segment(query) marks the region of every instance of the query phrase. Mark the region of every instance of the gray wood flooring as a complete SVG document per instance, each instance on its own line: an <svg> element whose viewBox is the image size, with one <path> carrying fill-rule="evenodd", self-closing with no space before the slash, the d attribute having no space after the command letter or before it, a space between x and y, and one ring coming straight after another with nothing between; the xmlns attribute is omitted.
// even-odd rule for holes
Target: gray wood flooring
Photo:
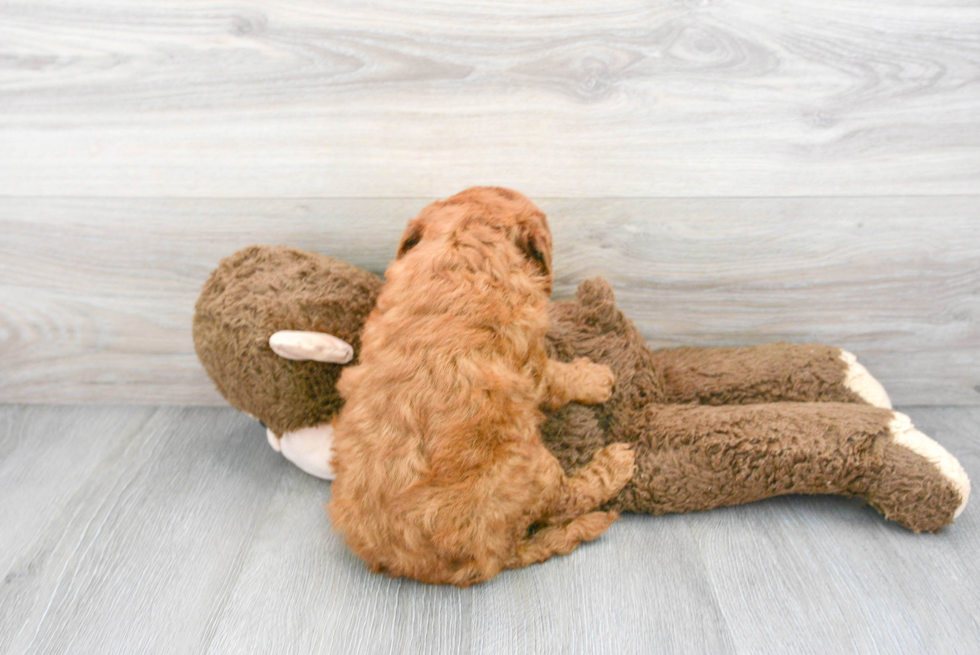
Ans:
<svg viewBox="0 0 980 655"><path fill-rule="evenodd" d="M976 562L980 523L975 506L939 535L915 535L887 522L858 501L826 497L791 497L705 513L663 517L627 516L597 541L566 557L504 575L469 590L426 586L369 574L333 533L322 505L329 499L329 484L300 473L267 447L260 425L228 408L0 405L0 653L765 653L980 653L980 568ZM956 455L974 480L980 479L980 408L907 407L915 423Z"/></svg>

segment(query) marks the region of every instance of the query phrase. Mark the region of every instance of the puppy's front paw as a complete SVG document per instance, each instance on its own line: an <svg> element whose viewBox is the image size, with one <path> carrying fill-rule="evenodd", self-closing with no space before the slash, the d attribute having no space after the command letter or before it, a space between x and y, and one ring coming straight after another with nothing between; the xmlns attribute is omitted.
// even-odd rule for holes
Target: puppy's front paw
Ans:
<svg viewBox="0 0 980 655"><path fill-rule="evenodd" d="M611 368L605 365L593 363L587 358L580 358L573 361L572 365L577 373L577 384L575 400L587 404L601 404L610 398L616 378Z"/></svg>
<svg viewBox="0 0 980 655"><path fill-rule="evenodd" d="M602 449L595 454L589 466L594 467L603 483L605 495L612 499L630 481L634 474L635 452L630 444L622 443L614 443Z"/></svg>

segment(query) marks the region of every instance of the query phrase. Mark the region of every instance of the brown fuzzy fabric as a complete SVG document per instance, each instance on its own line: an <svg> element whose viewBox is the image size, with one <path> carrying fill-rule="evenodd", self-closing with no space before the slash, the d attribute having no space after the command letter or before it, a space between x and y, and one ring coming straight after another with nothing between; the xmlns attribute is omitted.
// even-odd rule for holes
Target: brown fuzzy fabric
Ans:
<svg viewBox="0 0 980 655"><path fill-rule="evenodd" d="M684 348L651 352L635 326L615 306L613 291L605 281L598 279L581 283L575 301L553 304L549 345L552 356L564 361L583 356L611 367L618 378L612 397L602 406L569 405L550 414L542 430L543 440L567 470L574 470L589 460L597 447L614 442L635 443L637 472L610 507L618 510L657 514L697 511L749 502L783 494L830 494L862 497L887 517L916 532L937 530L950 522L962 498L953 486L929 461L894 443L888 427L894 412L868 405L842 385L845 368L838 348L814 344L775 344L746 348Z"/></svg>
<svg viewBox="0 0 980 655"><path fill-rule="evenodd" d="M330 420L343 403L335 387L344 366L311 361L292 361L277 356L268 345L269 337L278 330L303 330L328 332L345 340L359 352L360 334L366 317L373 307L383 283L377 276L330 257L286 247L252 245L221 261L206 283L194 310L193 336L197 354L216 387L232 406L259 419L277 435Z"/></svg>
<svg viewBox="0 0 980 655"><path fill-rule="evenodd" d="M550 413L542 428L542 439L569 473L586 464L600 448L615 441L636 444L637 470L632 482L617 496L613 507L644 513L686 512L742 503L787 493L818 493L860 496L891 519L914 531L934 531L951 522L962 497L930 462L893 442L887 427L893 413L867 405L843 385L845 367L838 348L820 345L777 344L740 348L686 348L651 351L634 325L616 309L612 288L599 278L581 283L575 300L552 304L547 346L551 357L565 362L582 356L610 366L618 378L611 398L602 406L569 405ZM357 335L381 285L376 277L340 262L291 250L256 247L226 259L204 289L195 321L195 342L205 367L229 402L281 432L329 420L339 404L333 384L339 367L311 362L293 362L276 357L267 346L268 335L278 329L308 329L337 334L359 349Z"/></svg>
<svg viewBox="0 0 980 655"><path fill-rule="evenodd" d="M880 440L877 445L877 468L862 481L863 485L856 492L887 518L916 532L934 532L951 523L950 508L958 507L962 500L960 494L938 470L934 465L910 450L887 440Z"/></svg>
<svg viewBox="0 0 980 655"><path fill-rule="evenodd" d="M749 347L715 348L682 348L661 350L654 353L654 366L664 374L667 391L666 403L696 402L701 404L720 405L793 401L804 402L829 402L863 403L863 399L843 385L845 366L839 348L818 344L796 344L775 343Z"/></svg>

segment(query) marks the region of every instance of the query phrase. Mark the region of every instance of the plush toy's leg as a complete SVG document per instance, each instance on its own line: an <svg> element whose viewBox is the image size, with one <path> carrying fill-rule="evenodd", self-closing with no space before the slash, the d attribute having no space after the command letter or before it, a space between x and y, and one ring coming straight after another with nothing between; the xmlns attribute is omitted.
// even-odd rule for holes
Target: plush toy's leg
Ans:
<svg viewBox="0 0 980 655"><path fill-rule="evenodd" d="M316 477L328 480L334 480L335 474L330 464L333 453L334 431L332 424L328 423L323 423L318 425L284 433L281 437L274 434L271 430L267 428L267 438L274 450L281 452L284 457L305 472Z"/></svg>
<svg viewBox="0 0 980 655"><path fill-rule="evenodd" d="M863 403L890 409L891 403L883 387L852 354L835 347L818 344L773 343L764 345L735 348L683 348L654 351L653 356L664 374L668 403L698 402L703 404L720 405L789 401L804 402L846 402Z"/></svg>
<svg viewBox="0 0 980 655"><path fill-rule="evenodd" d="M777 403L739 406L661 405L647 407L642 437L636 445L636 474L617 499L616 508L651 513L687 512L743 503L784 494L827 494L860 496L888 518L914 531L935 531L953 521L969 500L970 482L957 460L934 441L913 428L906 415L866 405L839 403Z"/></svg>

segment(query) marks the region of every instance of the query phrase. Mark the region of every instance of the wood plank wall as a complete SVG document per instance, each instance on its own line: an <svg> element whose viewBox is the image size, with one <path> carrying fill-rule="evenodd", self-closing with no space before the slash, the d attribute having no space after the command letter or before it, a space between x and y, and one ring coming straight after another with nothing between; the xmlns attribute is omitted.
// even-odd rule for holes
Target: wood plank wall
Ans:
<svg viewBox="0 0 980 655"><path fill-rule="evenodd" d="M189 326L196 293L218 259L249 243L282 243L324 252L381 273L407 220L428 202L474 184L500 184L526 192L549 213L556 239L557 296L568 295L583 278L602 274L613 281L623 307L655 346L759 343L779 339L832 342L857 352L900 404L979 404L980 382L980 5L959 0L847 2L831 0L638 2L348 2L36 0L0 3L0 402L220 403L191 350Z"/></svg>

